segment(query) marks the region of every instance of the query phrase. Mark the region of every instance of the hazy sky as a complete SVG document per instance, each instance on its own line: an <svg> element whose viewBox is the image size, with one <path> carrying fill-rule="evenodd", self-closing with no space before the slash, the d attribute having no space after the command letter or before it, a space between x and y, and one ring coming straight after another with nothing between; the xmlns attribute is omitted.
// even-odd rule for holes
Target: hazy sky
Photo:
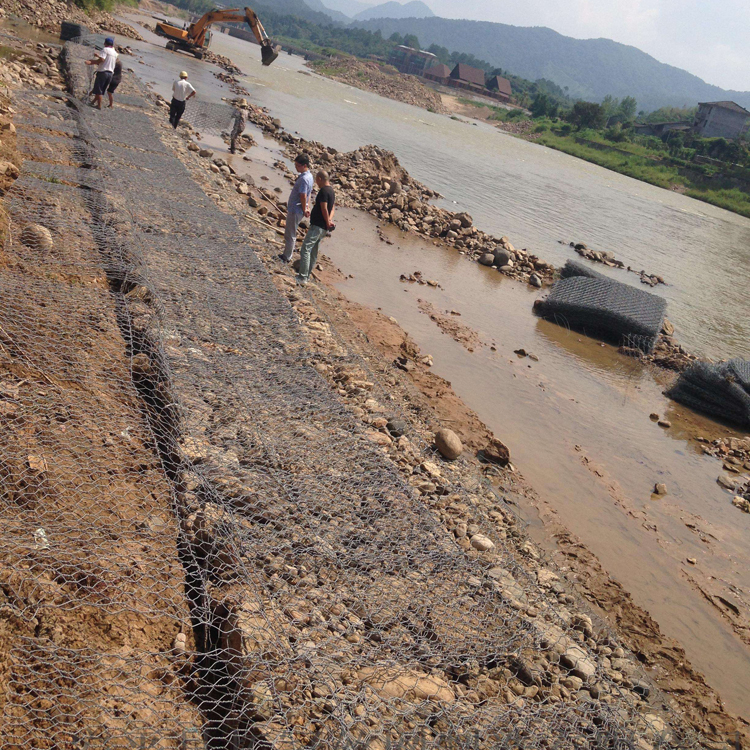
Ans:
<svg viewBox="0 0 750 750"><path fill-rule="evenodd" d="M640 48L661 61L688 70L712 84L744 91L750 90L750 0L566 0L525 0L520 3L516 0L425 0L436 14L446 17L486 20L522 26L547 26L563 34L578 38L604 37Z"/></svg>

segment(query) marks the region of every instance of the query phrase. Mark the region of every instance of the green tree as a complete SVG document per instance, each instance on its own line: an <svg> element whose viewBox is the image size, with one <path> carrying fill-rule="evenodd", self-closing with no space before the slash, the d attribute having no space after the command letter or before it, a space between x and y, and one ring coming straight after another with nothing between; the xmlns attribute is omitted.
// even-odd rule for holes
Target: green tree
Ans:
<svg viewBox="0 0 750 750"><path fill-rule="evenodd" d="M580 131L582 129L602 129L606 123L606 116L604 108L600 104L579 100L574 105L568 114L566 119Z"/></svg>
<svg viewBox="0 0 750 750"><path fill-rule="evenodd" d="M558 103L547 94L543 92L538 92L534 98L530 108L533 118L549 117L551 120L557 116L559 107Z"/></svg>
<svg viewBox="0 0 750 750"><path fill-rule="evenodd" d="M602 109L607 119L617 114L620 104L619 100L614 98L611 94L604 97L604 98L601 104Z"/></svg>
<svg viewBox="0 0 750 750"><path fill-rule="evenodd" d="M419 40L417 36L412 34L409 34L404 37L403 45L417 50L421 49Z"/></svg>
<svg viewBox="0 0 750 750"><path fill-rule="evenodd" d="M637 108L637 102L635 98L631 96L627 96L620 102L617 114L623 122L631 123L635 120Z"/></svg>

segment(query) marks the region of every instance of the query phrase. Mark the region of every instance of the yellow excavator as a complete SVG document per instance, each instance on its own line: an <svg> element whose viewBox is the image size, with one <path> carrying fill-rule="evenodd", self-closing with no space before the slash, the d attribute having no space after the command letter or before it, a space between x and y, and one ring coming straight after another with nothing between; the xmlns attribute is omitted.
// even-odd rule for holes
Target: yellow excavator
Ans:
<svg viewBox="0 0 750 750"><path fill-rule="evenodd" d="M215 9L207 13L194 23L183 29L164 21L156 22L155 33L168 39L166 46L169 50L177 51L182 50L190 53L202 60L210 39L209 27L216 22L234 23L247 22L261 48L262 65L269 66L276 60L279 54L278 50L268 36L256 13L250 7L245 7L244 12L239 9Z"/></svg>

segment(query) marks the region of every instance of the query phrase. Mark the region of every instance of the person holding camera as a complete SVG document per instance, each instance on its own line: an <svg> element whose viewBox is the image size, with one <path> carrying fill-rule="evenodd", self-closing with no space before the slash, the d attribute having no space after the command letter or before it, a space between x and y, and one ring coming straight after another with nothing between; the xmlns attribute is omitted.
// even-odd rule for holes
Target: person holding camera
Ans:
<svg viewBox="0 0 750 750"><path fill-rule="evenodd" d="M315 181L318 188L318 192L315 205L310 215L310 226L300 249L300 264L296 280L298 284L303 286L307 284L309 277L316 265L320 243L324 237L335 229L333 221L335 210L335 193L330 184L330 177L328 173L322 170L317 173Z"/></svg>

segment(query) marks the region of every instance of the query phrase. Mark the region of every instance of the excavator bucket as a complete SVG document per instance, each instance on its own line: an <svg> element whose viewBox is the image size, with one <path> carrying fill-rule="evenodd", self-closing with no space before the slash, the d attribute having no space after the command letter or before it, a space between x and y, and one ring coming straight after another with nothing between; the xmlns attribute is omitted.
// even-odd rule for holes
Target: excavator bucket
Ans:
<svg viewBox="0 0 750 750"><path fill-rule="evenodd" d="M279 54L278 48L268 45L263 45L261 48L262 66L269 66L278 58Z"/></svg>

